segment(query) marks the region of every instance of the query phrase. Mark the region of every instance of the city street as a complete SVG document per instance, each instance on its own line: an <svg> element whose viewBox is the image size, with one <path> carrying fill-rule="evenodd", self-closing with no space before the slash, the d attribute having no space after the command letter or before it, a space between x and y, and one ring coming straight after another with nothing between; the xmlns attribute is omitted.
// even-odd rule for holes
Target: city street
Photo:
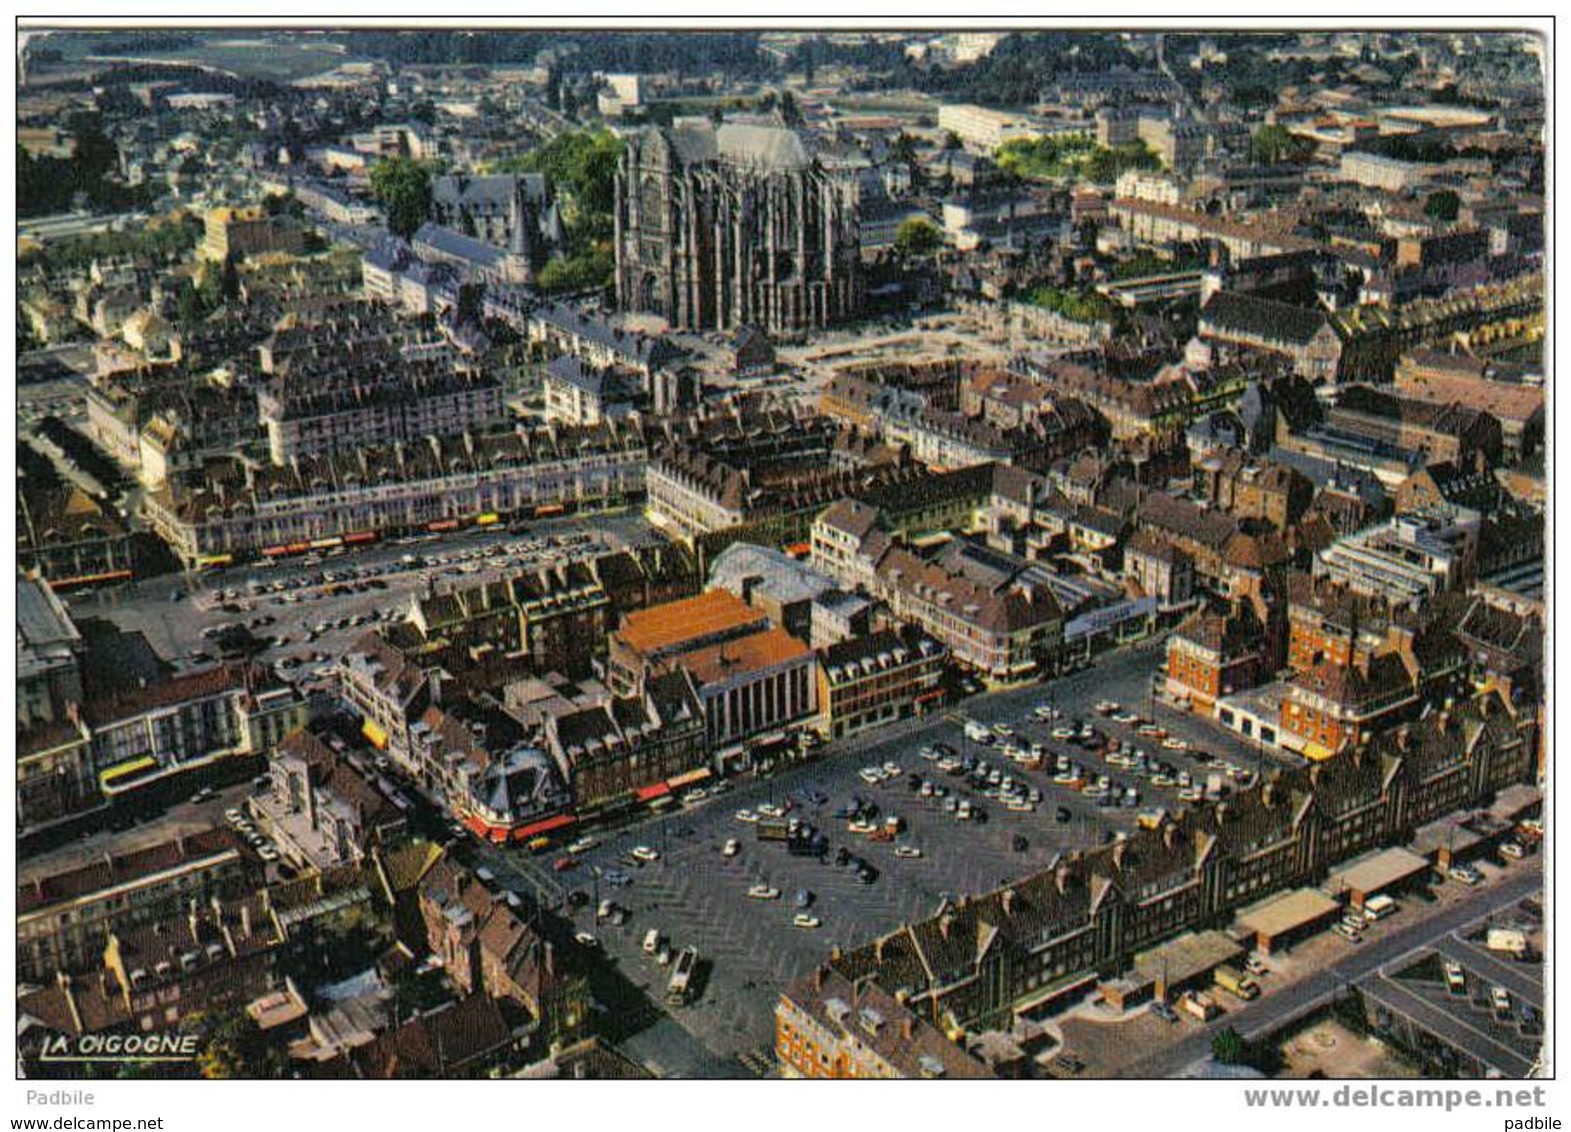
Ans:
<svg viewBox="0 0 1571 1132"><path fill-rule="evenodd" d="M1542 895L1544 879L1539 859L1516 867L1455 902L1380 939L1373 939L1349 951L1346 958L1265 995L1203 1027L1187 1027L1186 1035L1128 1067L1124 1077L1163 1078L1179 1076L1210 1055L1212 1037L1224 1026L1231 1026L1247 1039L1270 1034L1333 1000L1351 984L1379 970L1400 967L1405 957L1446 937L1463 926L1528 897Z"/></svg>

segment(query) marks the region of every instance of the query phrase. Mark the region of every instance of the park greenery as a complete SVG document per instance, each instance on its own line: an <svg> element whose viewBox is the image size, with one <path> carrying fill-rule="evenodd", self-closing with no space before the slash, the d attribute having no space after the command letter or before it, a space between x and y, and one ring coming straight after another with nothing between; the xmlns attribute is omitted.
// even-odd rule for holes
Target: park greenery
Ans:
<svg viewBox="0 0 1571 1132"><path fill-rule="evenodd" d="M1099 293L1067 290L1044 285L1029 290L1023 296L1026 302L1048 309L1071 321L1083 323L1110 321L1116 313L1112 302Z"/></svg>
<svg viewBox="0 0 1571 1132"><path fill-rule="evenodd" d="M535 283L544 293L565 293L608 286L614 273L612 241L614 231L615 179L624 144L615 134L603 128L589 128L561 134L535 150L498 162L493 168L498 172L539 173L545 176L556 194L564 226L565 248L543 267Z"/></svg>
<svg viewBox="0 0 1571 1132"><path fill-rule="evenodd" d="M1091 138L1080 136L1014 139L1000 147L995 156L999 167L1007 173L1029 180L1047 181L1084 180L1101 184L1109 183L1128 170L1160 168L1160 161L1144 142L1136 141L1110 148L1099 145Z"/></svg>

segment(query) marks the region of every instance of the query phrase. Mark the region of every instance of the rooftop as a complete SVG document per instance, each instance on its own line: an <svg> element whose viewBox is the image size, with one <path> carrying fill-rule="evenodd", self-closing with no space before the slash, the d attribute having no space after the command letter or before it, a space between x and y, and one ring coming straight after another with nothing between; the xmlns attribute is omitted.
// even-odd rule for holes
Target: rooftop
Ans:
<svg viewBox="0 0 1571 1132"><path fill-rule="evenodd" d="M628 647L644 654L675 649L684 644L722 633L732 632L751 626L763 627L767 622L765 615L752 609L738 597L728 591L721 589L630 613L625 617L619 636Z"/></svg>
<svg viewBox="0 0 1571 1132"><path fill-rule="evenodd" d="M1250 931L1264 936L1277 936L1330 915L1340 907L1337 901L1314 889L1302 888L1273 897L1242 910L1238 917L1239 922Z"/></svg>

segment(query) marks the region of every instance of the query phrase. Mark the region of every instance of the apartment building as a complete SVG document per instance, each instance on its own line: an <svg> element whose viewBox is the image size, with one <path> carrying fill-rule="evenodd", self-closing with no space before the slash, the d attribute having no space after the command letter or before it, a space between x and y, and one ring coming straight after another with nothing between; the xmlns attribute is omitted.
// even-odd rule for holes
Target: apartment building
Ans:
<svg viewBox="0 0 1571 1132"><path fill-rule="evenodd" d="M64 868L30 862L20 867L17 891L17 960L22 979L44 982L59 972L76 973L91 971L100 964L109 933L157 921L182 912L192 899L205 906L212 897L234 895L243 884L245 871L237 835L226 829L209 829Z"/></svg>
<svg viewBox="0 0 1571 1132"><path fill-rule="evenodd" d="M435 523L453 527L483 514L533 514L539 507L560 506L585 511L623 503L644 495L647 452L642 431L634 425L608 424L589 429L557 428L472 434L297 460L285 467L260 468L235 460L211 460L198 472L175 480L144 498L144 513L153 527L184 562L263 555L270 549L302 546L318 540L399 529L423 529Z"/></svg>

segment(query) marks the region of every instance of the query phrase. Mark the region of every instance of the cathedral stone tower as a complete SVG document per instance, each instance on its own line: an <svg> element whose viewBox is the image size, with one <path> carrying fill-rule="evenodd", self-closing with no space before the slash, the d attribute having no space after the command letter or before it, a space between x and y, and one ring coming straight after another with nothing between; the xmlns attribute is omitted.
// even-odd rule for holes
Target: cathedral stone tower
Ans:
<svg viewBox="0 0 1571 1132"><path fill-rule="evenodd" d="M751 323L778 337L852 318L861 305L858 191L853 180L829 172L810 157L799 134L789 129L702 121L644 131L630 138L616 181L616 280L619 305L626 310L657 313L679 330L728 329Z"/></svg>

